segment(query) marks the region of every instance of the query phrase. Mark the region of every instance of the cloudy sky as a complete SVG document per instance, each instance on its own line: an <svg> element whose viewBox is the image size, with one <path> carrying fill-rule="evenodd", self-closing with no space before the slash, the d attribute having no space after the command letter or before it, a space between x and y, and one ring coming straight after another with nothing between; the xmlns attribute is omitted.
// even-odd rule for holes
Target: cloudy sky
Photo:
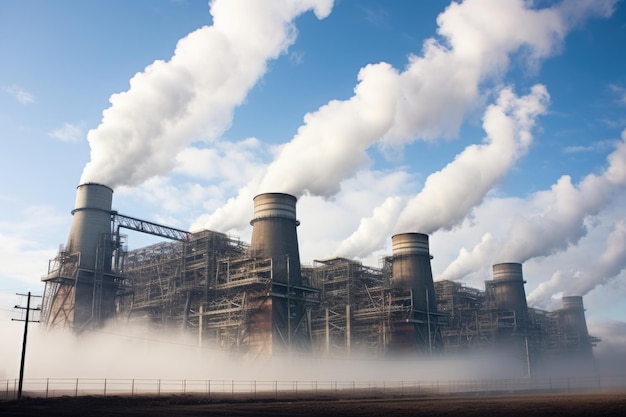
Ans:
<svg viewBox="0 0 626 417"><path fill-rule="evenodd" d="M114 188L114 208L124 214L188 230L208 228L249 240L253 195L264 192L286 192L298 196L299 239L303 263L338 255L358 259L373 267L390 251L390 236L405 232L429 233L435 279L454 279L482 290L495 262L522 262L530 306L557 309L562 295L584 295L591 332L603 337L610 329L626 327L626 139L626 4L613 0L468 0L460 3L444 1L322 0L267 1L145 0L70 1L10 0L0 2L0 306L10 314L17 292L44 292L40 279L69 231L76 186L83 182L101 182ZM129 231L129 249L153 243L155 239Z"/></svg>

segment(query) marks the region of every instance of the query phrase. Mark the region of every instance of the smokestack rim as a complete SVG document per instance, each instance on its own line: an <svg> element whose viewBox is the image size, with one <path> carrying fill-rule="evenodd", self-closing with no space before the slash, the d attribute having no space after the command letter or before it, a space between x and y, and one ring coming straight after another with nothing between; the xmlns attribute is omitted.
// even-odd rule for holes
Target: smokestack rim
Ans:
<svg viewBox="0 0 626 417"><path fill-rule="evenodd" d="M78 185L76 188L76 197L75 206L71 213L73 215L78 212L86 210L104 212L110 215L113 211L111 207L114 190L110 187L101 183L91 182L87 182Z"/></svg>
<svg viewBox="0 0 626 417"><path fill-rule="evenodd" d="M562 296L562 306L561 310L572 310L585 311L583 300L583 296Z"/></svg>
<svg viewBox="0 0 626 417"><path fill-rule="evenodd" d="M429 235L424 233L416 232L407 232L403 233L397 233L391 236L392 241L396 236L405 235L423 236L427 237L423 240L426 240L428 243L429 237Z"/></svg>
<svg viewBox="0 0 626 417"><path fill-rule="evenodd" d="M86 183L82 183L77 186L76 189L78 189L85 186L98 186L106 188L110 190L112 194L114 192L113 188L104 184L95 182L84 182Z"/></svg>
<svg viewBox="0 0 626 417"><path fill-rule="evenodd" d="M428 256L431 260L434 257L430 254L429 241L429 235L427 234L415 232L408 232L406 233L399 233L392 235L391 239L392 241L392 259L415 256Z"/></svg>
<svg viewBox="0 0 626 417"><path fill-rule="evenodd" d="M294 200L294 203L297 202L297 198L293 195L288 193L276 192L268 192L266 193L260 193L256 195L253 197L253 201L262 196L277 196L288 197Z"/></svg>
<svg viewBox="0 0 626 417"><path fill-rule="evenodd" d="M524 280L523 275L522 263L514 262L505 262L492 265L493 280L491 282L497 283L508 282L520 282L526 285L527 281Z"/></svg>
<svg viewBox="0 0 626 417"><path fill-rule="evenodd" d="M258 194L253 198L254 206L254 211L252 220L249 222L253 227L256 222L271 219L286 219L294 222L297 227L301 223L297 220L296 213L296 208L297 198L291 194L276 192L270 192Z"/></svg>

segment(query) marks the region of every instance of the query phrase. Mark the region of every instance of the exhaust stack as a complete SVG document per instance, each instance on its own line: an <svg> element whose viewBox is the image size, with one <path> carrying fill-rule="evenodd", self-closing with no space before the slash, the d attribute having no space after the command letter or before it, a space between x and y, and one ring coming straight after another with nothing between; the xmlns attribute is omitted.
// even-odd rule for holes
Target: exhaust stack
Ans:
<svg viewBox="0 0 626 417"><path fill-rule="evenodd" d="M592 354L592 345L587 326L582 296L564 296L562 299L562 308L559 312L559 319L566 351L575 351L586 354Z"/></svg>
<svg viewBox="0 0 626 417"><path fill-rule="evenodd" d="M400 303L405 308L410 307L409 314L394 319L393 328L388 348L390 352L407 353L416 351L421 352L432 352L441 348L442 344L431 265L429 261L433 258L429 253L428 235L419 233L405 233L392 236L392 275L390 283L396 298L395 303ZM406 305L406 295L410 291L410 305Z"/></svg>
<svg viewBox="0 0 626 417"><path fill-rule="evenodd" d="M115 316L115 300L117 289L116 276L112 270L112 257L115 245L112 233L112 188L96 183L85 183L77 187L75 207L72 211L73 218L66 246L50 264L48 275L43 278L46 283L43 304L42 319L47 327L71 327L77 332L89 327L99 327L109 318Z"/></svg>
<svg viewBox="0 0 626 417"><path fill-rule="evenodd" d="M89 270L95 270L98 256L98 248L103 237L111 234L112 189L104 185L93 183L88 183L77 186L76 202L74 210L72 211L73 219L66 247L67 253L80 253L79 268ZM104 256L104 264L101 269L109 273L111 269L111 258L110 253Z"/></svg>
<svg viewBox="0 0 626 417"><path fill-rule="evenodd" d="M249 252L252 258L271 259L272 268L271 281L271 290L261 310L252 314L250 318L250 342L252 350L270 354L276 351L288 352L293 349L307 351L311 348L306 315L305 296L307 289L302 286L302 281L298 242L296 229L299 224L296 218L296 196L280 193L268 193L257 195L254 199L254 215L250 223L253 227Z"/></svg>
<svg viewBox="0 0 626 417"><path fill-rule="evenodd" d="M430 261L432 257L429 253L429 239L428 235L419 233L405 233L392 236L392 245L393 265L391 281L391 287L401 289L412 290L413 296L414 309L424 311L436 312L436 300L433 281L432 271Z"/></svg>
<svg viewBox="0 0 626 417"><path fill-rule="evenodd" d="M253 227L249 251L251 256L257 258L271 258L273 266L273 282L295 285L300 285L302 281L297 234L296 228L299 224L296 218L296 198L292 195L280 193L268 193L257 195L254 199L254 216L250 223Z"/></svg>
<svg viewBox="0 0 626 417"><path fill-rule="evenodd" d="M524 329L527 323L528 311L526 296L524 286L526 282L523 278L522 269L522 264L518 263L501 263L493 265L493 279L490 283L493 293L493 300L495 304L495 308L499 310L508 310L513 311L515 315L516 325L517 329Z"/></svg>

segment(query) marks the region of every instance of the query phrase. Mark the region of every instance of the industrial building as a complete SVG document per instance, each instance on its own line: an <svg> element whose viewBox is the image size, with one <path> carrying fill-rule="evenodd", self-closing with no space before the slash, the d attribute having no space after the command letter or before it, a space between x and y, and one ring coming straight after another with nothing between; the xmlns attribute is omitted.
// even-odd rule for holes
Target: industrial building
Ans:
<svg viewBox="0 0 626 417"><path fill-rule="evenodd" d="M392 354L411 355L434 355L506 348L524 357L528 364L541 364L555 357L571 356L593 362L593 347L598 340L587 333L582 296L563 297L563 308L551 312L527 307L522 267L518 262L493 265L493 279L485 281L485 290L466 287L459 282L443 281L433 282L428 234L402 233L392 237L392 255L383 257L378 267L366 266L355 260L340 258L317 260L311 265L302 265L299 256L295 196L279 193L261 194L255 197L250 244L222 233L207 230L192 233L123 215L111 209L113 189L101 184L89 183L78 186L73 219L67 243L50 263L46 277L42 319L47 327L71 327L77 332L101 326L111 320L146 323L156 331L160 328L179 328L197 336L198 343L253 355L268 355L293 353L335 357L348 357L354 354L380 356ZM126 236L120 233L123 228L164 237L167 241L132 251L126 250Z"/></svg>

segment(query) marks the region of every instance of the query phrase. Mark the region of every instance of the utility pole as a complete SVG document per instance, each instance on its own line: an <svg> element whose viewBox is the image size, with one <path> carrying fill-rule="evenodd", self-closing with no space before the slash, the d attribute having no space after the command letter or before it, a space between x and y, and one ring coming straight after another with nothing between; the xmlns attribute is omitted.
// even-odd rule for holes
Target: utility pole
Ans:
<svg viewBox="0 0 626 417"><path fill-rule="evenodd" d="M31 297L42 297L40 296L31 296L31 292L28 292L28 294L16 294L22 296L27 296L27 305L25 308L21 306L16 305L15 309L26 310L25 319L12 319L12 321L25 321L21 358L19 379L18 388L18 400L20 400L22 396L23 378L24 373L25 357L26 347L27 343L27 339L28 325L31 311L38 311L42 310L38 307L32 309L30 306ZM33 322L39 322L38 320Z"/></svg>

